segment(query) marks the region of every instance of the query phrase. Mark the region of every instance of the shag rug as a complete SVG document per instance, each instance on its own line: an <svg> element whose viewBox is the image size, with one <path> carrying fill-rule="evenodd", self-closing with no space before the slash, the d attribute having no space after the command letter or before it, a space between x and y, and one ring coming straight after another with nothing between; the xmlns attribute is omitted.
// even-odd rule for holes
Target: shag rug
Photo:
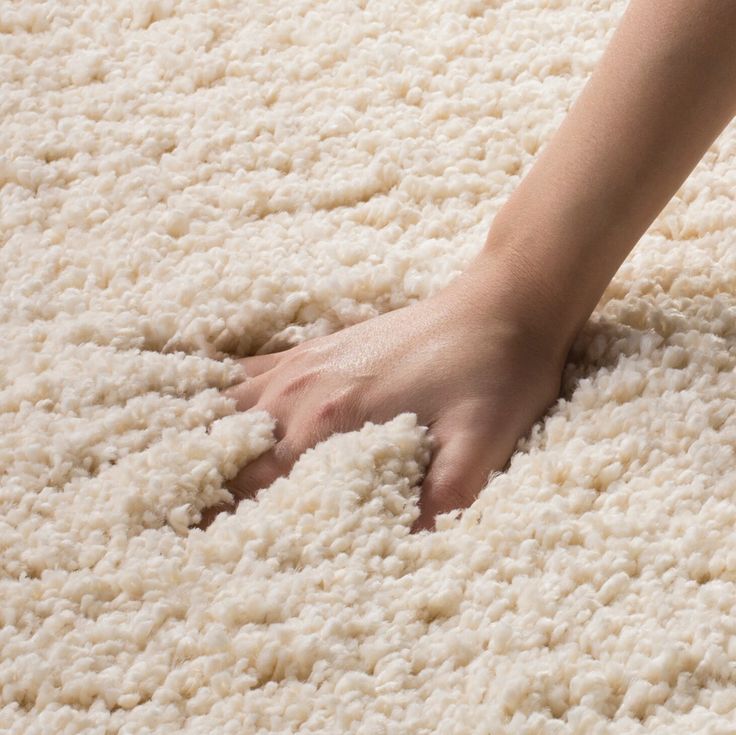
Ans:
<svg viewBox="0 0 736 735"><path fill-rule="evenodd" d="M403 733L734 733L736 723L736 123L726 128L622 265L572 349L559 399L518 445L507 472L492 477L470 509L439 516L436 531L409 534L428 457L427 431L411 413L331 437L302 455L290 474L200 530L201 510L229 497L222 485L274 443L272 418L263 411L239 412L220 391L244 378L237 357L276 351L430 296L457 276L481 247L494 215L532 165L592 72L626 6L619 2L443 0L430 2L217 0L81 2L5 3L0 13L0 468L0 731L17 735L76 733Z"/></svg>

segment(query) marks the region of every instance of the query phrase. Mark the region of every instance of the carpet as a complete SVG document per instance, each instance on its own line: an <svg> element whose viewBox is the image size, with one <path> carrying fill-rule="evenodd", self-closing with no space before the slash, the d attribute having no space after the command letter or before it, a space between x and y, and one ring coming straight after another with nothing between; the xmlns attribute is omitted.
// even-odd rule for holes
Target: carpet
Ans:
<svg viewBox="0 0 736 735"><path fill-rule="evenodd" d="M15 735L70 733L476 733L736 733L736 372L736 123L725 129L623 263L570 352L560 398L517 446L507 471L492 477L469 510L440 515L435 532L409 533L428 456L426 430L411 413L330 437L302 455L290 474L200 530L201 510L229 498L222 484L274 443L272 418L264 411L239 412L220 391L244 378L237 357L280 350L430 296L452 280L481 248L490 222L562 120L593 69L624 10L622 1L529 0L433 2L154 0L5 3L0 17L0 730Z"/></svg>

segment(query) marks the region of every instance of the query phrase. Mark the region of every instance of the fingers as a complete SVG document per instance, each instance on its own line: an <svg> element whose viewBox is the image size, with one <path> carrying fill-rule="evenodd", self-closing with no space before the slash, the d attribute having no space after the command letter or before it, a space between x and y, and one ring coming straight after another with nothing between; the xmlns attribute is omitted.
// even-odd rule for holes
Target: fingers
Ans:
<svg viewBox="0 0 736 735"><path fill-rule="evenodd" d="M232 512L241 500L254 498L260 490L269 486L279 477L288 475L296 459L295 452L288 447L286 442L282 440L244 467L235 477L224 484L225 488L231 492L234 498L234 503L223 503L203 509L201 521L195 527L205 530L221 512Z"/></svg>
<svg viewBox="0 0 736 735"><path fill-rule="evenodd" d="M192 526L201 530L206 530L221 512L230 511L233 509L234 505L223 503L217 504L219 505L207 507L202 509L200 522Z"/></svg>
<svg viewBox="0 0 736 735"><path fill-rule="evenodd" d="M243 381L230 387L222 392L225 397L233 399L236 403L236 407L238 411L245 411L251 409L257 404L264 389L268 382L268 377L265 373L255 377L248 377Z"/></svg>
<svg viewBox="0 0 736 735"><path fill-rule="evenodd" d="M253 377L257 376L273 368L277 363L284 353L271 353L267 354L250 356L237 360L245 370L248 376Z"/></svg>
<svg viewBox="0 0 736 735"><path fill-rule="evenodd" d="M483 488L490 473L495 469L501 469L492 457L487 436L481 431L475 433L471 430L463 428L437 435L438 445L422 485L419 501L420 514L411 527L411 533L434 529L436 515L458 508L463 509L469 507Z"/></svg>
<svg viewBox="0 0 736 735"><path fill-rule="evenodd" d="M260 490L269 486L278 478L288 474L296 459L295 452L290 447L286 439L281 439L273 447L242 468L238 474L224 486L231 491L237 501L247 498L252 500Z"/></svg>
<svg viewBox="0 0 736 735"><path fill-rule="evenodd" d="M277 478L288 475L296 461L302 453L336 432L349 429L360 423L354 401L349 398L349 391L325 401L316 408L305 408L301 414L293 416L279 412L275 404L268 405L268 412L277 419L274 432L277 442L273 447L242 468L236 476L224 485L233 495L234 503L224 503L202 510L202 519L196 527L204 530L221 511L233 511L240 499L255 498L260 490L269 487ZM239 407L258 400L259 389L263 384L261 377L268 379L264 374L228 390L234 391ZM288 433L286 427L287 418L289 422ZM250 382L253 387L246 386ZM282 402L281 409L286 405Z"/></svg>
<svg viewBox="0 0 736 735"><path fill-rule="evenodd" d="M269 353L269 354L249 356L238 361L243 367L247 375L246 379L222 391L223 395L236 401L236 408L240 411L245 411L253 407L258 401L267 381L261 377L277 365L284 353Z"/></svg>

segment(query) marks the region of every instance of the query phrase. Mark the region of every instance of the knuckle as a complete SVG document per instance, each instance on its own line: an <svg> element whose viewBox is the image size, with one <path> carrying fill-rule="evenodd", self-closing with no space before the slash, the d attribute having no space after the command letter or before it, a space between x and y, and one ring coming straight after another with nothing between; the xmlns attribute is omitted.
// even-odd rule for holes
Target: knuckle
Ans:
<svg viewBox="0 0 736 735"><path fill-rule="evenodd" d="M313 382L315 375L311 372L302 372L288 378L282 386L281 391L281 395L289 397L302 393Z"/></svg>
<svg viewBox="0 0 736 735"><path fill-rule="evenodd" d="M320 425L327 425L334 428L339 427L346 430L356 423L355 419L364 414L361 406L355 395L353 388L345 388L338 393L322 401L315 410L314 418L316 423Z"/></svg>
<svg viewBox="0 0 736 735"><path fill-rule="evenodd" d="M340 419L344 411L343 399L339 398L331 398L322 402L315 410L315 418L318 423L332 423Z"/></svg>

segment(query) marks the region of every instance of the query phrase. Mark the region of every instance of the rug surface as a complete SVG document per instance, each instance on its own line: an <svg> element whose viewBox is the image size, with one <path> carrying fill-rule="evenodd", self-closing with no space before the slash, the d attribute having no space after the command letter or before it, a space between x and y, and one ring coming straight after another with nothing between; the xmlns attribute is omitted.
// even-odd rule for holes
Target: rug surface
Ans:
<svg viewBox="0 0 736 735"><path fill-rule="evenodd" d="M220 391L243 378L235 357L279 350L427 297L451 281L482 246L491 219L530 167L586 82L624 10L625 2L554 0L332 1L130 0L90 2L5 3L0 22L0 730L17 735L60 733L476 733L731 733L736 731L736 207L736 122L726 128L624 262L573 348L559 400L518 445L508 471L491 479L468 511L439 516L437 531L410 535L422 473L428 460L426 429L410 413L333 436L302 455L291 473L204 530L194 528L203 509L227 498L223 483L274 443L271 417L263 411L238 412Z"/></svg>

